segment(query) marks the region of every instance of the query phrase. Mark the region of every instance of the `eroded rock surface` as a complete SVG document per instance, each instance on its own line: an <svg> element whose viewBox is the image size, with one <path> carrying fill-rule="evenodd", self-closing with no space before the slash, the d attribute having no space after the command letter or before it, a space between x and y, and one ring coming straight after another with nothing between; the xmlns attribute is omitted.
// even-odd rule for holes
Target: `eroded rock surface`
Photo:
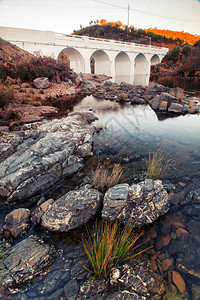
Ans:
<svg viewBox="0 0 200 300"><path fill-rule="evenodd" d="M29 226L30 220L30 209L20 208L14 210L6 216L5 221L5 225L3 226L4 232L4 234L8 237L13 236L11 237L17 238L21 236L25 233Z"/></svg>
<svg viewBox="0 0 200 300"><path fill-rule="evenodd" d="M102 202L102 194L96 190L91 188L87 185L86 185L79 189L80 190L71 191L66 194L53 203L50 207L45 213L42 218L42 226L49 230L65 232L69 230L73 229L87 222L99 209Z"/></svg>
<svg viewBox="0 0 200 300"><path fill-rule="evenodd" d="M131 222L134 227L139 227L145 224L151 223L159 217L167 212L169 208L168 197L168 193L163 187L162 182L159 180L155 181L148 179L137 184L134 184L130 186L127 184L120 184L113 187L108 190L105 195L104 200L104 204L102 213L102 217L107 220L111 221L116 220L126 223Z"/></svg>
<svg viewBox="0 0 200 300"><path fill-rule="evenodd" d="M32 196L37 193L46 190L65 177L69 176L78 171L83 167L83 159L81 156L85 157L91 150L92 139L94 128L90 123L96 119L92 113L71 113L68 117L58 120L47 121L41 124L34 125L35 129L28 130L9 134L5 133L1 139L0 148L1 152L0 177L0 196L5 198L9 201L21 200ZM80 149L80 144L82 148Z"/></svg>
<svg viewBox="0 0 200 300"><path fill-rule="evenodd" d="M4 280L6 284L11 285L20 284L25 282L31 279L35 276L42 273L45 267L46 267L53 261L53 257L56 251L50 246L46 244L41 240L34 236L30 236L11 248L9 255L4 259L3 263L5 275L6 275Z"/></svg>
<svg viewBox="0 0 200 300"><path fill-rule="evenodd" d="M116 286L120 287L121 291L123 289L127 289L127 290L136 292L138 295L143 296L150 296L150 294L154 294L152 295L158 294L160 295L164 293L165 289L164 285L161 278L158 275L144 267L144 263L142 262L137 261L136 260L135 265L131 266L132 265L125 264L117 268L114 268L111 274L110 278L110 282L111 286Z"/></svg>

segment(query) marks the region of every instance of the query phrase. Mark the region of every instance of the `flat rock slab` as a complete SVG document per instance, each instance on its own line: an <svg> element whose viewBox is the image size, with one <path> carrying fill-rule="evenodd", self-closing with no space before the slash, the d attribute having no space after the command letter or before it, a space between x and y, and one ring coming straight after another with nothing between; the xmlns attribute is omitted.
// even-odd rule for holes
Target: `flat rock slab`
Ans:
<svg viewBox="0 0 200 300"><path fill-rule="evenodd" d="M94 216L100 207L102 203L102 194L86 185L79 189L80 190L71 191L66 194L58 199L57 201L52 204L42 217L42 221L41 225L47 229L53 231L58 231L65 232L72 229L76 228L85 223L93 216Z"/></svg>
<svg viewBox="0 0 200 300"><path fill-rule="evenodd" d="M5 134L1 137L0 148L1 155L0 172L0 197L4 197L10 202L14 202L25 199L48 189L64 178L68 177L83 168L83 157L80 155L86 156L90 153L92 146L92 138L94 131L94 126L90 125L96 118L92 113L72 113L67 117L62 119L49 121L35 125L35 129L9 134ZM82 151L77 151L81 145Z"/></svg>
<svg viewBox="0 0 200 300"><path fill-rule="evenodd" d="M53 257L56 251L50 246L46 244L41 240L34 236L30 236L12 247L10 251L9 256L4 259L3 264L5 268L6 275L4 280L6 284L11 286L20 284L30 280L35 276L41 274L48 265L53 261Z"/></svg>
<svg viewBox="0 0 200 300"><path fill-rule="evenodd" d="M137 184L134 184L130 186L127 184L120 184L113 187L108 190L105 195L102 213L102 217L107 220L113 221L117 220L124 223L131 223L133 227L140 227L143 225L151 223L159 217L167 212L169 208L168 197L168 193L163 187L162 182L159 180L155 181L148 179Z"/></svg>

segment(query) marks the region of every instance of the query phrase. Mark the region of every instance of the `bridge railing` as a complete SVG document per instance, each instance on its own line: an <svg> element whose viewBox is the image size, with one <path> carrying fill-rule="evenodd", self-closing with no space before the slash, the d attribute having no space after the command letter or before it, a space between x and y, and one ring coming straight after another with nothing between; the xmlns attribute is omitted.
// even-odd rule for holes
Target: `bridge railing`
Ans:
<svg viewBox="0 0 200 300"><path fill-rule="evenodd" d="M99 44L104 45L109 48L114 50L117 49L119 50L119 48L123 50L125 48L130 51L139 50L140 47L142 51L143 50L148 49L163 50L163 47L160 47L143 44L134 43L121 41L112 40L108 39L98 38L86 36L70 35L64 34L54 33L55 39L55 43L57 39L58 40L67 41L68 39L71 43L73 41L77 44L80 40L84 45L86 48L88 45L96 47L101 48Z"/></svg>

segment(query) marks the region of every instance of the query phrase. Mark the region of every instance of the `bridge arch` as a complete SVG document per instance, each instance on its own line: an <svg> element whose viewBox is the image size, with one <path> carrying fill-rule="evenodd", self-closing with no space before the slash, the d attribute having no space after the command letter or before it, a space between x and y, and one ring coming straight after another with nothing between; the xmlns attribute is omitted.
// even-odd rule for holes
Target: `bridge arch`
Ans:
<svg viewBox="0 0 200 300"><path fill-rule="evenodd" d="M131 61L127 53L122 51L116 55L115 60L115 81L116 83L125 82L130 83Z"/></svg>
<svg viewBox="0 0 200 300"><path fill-rule="evenodd" d="M108 55L105 51L101 50L96 50L96 51L92 53L91 58L93 60L94 66L94 74L102 74L110 76L111 74L111 61Z"/></svg>
<svg viewBox="0 0 200 300"><path fill-rule="evenodd" d="M81 53L77 50L73 48L67 47L68 48L64 48L60 53L62 52L69 58L70 64L70 68L72 68L76 73L85 72L85 61Z"/></svg>
<svg viewBox="0 0 200 300"><path fill-rule="evenodd" d="M148 67L148 63L145 55L141 53L140 53L135 57L134 64L134 85L140 85L145 86L146 84L148 74L147 71Z"/></svg>
<svg viewBox="0 0 200 300"><path fill-rule="evenodd" d="M160 57L156 54L154 55L153 55L150 61L151 65L151 66L156 65L160 63L161 63L161 61Z"/></svg>

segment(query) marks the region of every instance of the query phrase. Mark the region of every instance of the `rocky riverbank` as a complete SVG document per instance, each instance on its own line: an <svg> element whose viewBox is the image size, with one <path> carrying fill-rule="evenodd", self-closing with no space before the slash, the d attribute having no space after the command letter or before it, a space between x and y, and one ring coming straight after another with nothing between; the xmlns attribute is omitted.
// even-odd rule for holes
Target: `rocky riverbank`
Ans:
<svg viewBox="0 0 200 300"><path fill-rule="evenodd" d="M84 166L85 159L92 155L93 136L95 128L92 124L97 118L91 113L72 113L61 119L47 120L20 126L18 131L1 133L0 182L0 199L11 207L11 211L6 217L0 234L12 244L7 256L0 265L0 270L6 275L3 279L3 284L8 287L13 295L11 299L27 299L44 297L46 299L87 299L97 297L93 299L161 299L166 291L179 291L187 297L185 279L188 275L195 280L199 280L199 234L196 229L199 225L199 186L186 186L181 194L172 184L146 179L136 183L123 183L110 188L104 195L93 187L91 178L85 178L84 182L67 192L63 192L58 196L52 192L67 179L78 173ZM82 266L90 267L86 255L80 241L66 247L58 246L54 236L59 236L65 239L84 231L83 224L93 221L97 218L112 221L119 221L125 224L131 221L134 227L145 229L146 247L151 247L146 253L137 260L131 260L115 268L107 281L92 278ZM144 104L149 103L153 109L160 112L180 114L190 112L197 112L199 108L199 103L193 99L189 99L183 90L166 88L160 85L156 85L151 88L135 87L124 83L117 85L111 82L90 82L84 81L85 93L122 103ZM192 288L190 292L197 295L199 286L192 282ZM56 113L56 108L50 108L51 113ZM155 222L163 216L161 223Z"/></svg>

